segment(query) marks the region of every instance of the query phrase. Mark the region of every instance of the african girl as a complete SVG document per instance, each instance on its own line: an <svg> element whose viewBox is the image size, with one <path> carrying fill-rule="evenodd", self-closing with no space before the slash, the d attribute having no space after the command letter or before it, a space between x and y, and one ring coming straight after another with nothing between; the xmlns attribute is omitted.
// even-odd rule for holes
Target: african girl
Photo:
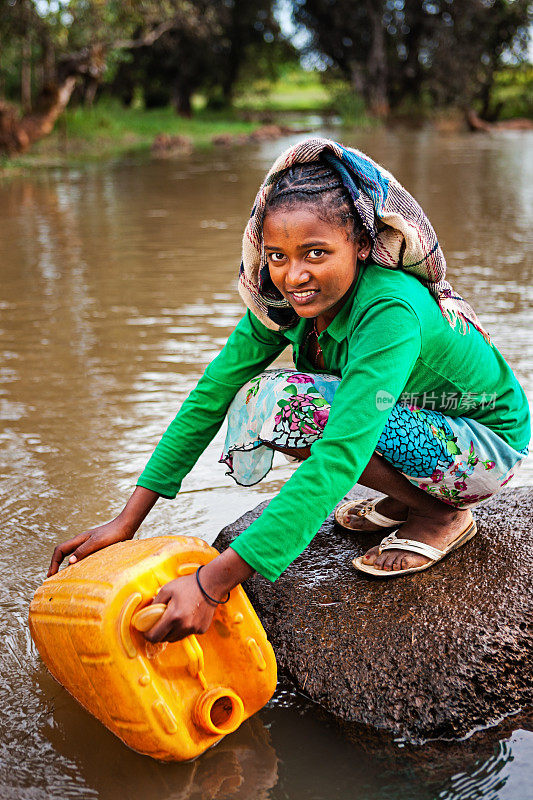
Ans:
<svg viewBox="0 0 533 800"><path fill-rule="evenodd" d="M255 570L273 582L307 545L328 515L356 483L387 495L378 502L349 502L337 508L336 521L347 530L388 532L383 542L353 562L357 569L385 578L426 569L471 538L477 532L471 509L505 486L527 455L531 431L528 405L522 388L466 301L445 280L445 262L433 230L419 206L393 177L364 155L325 139L311 139L294 146L277 160L260 189L244 237L239 289L248 309L218 357L209 366L160 441L125 508L113 521L81 534L56 548L48 574L55 574L66 555L71 563L112 543L131 538L159 497L174 498L182 481L228 415L228 429L223 459L235 479L244 486L258 482L269 472L275 448L300 459L301 463L260 517L197 575L183 576L163 586L154 602L167 603L167 611L146 636L152 641L173 640L208 628L217 602ZM296 369L266 369L291 344Z"/></svg>

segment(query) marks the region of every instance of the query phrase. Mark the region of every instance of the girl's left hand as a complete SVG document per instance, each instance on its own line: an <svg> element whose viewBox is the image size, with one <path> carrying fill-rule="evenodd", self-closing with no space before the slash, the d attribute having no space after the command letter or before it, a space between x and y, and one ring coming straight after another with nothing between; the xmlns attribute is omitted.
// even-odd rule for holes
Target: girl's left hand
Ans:
<svg viewBox="0 0 533 800"><path fill-rule="evenodd" d="M174 642L192 634L205 633L210 626L216 607L204 598L197 584L195 573L171 581L161 588L159 592L152 602L166 604L167 608L160 620L151 628L144 633L145 638L152 643L156 643L164 641Z"/></svg>

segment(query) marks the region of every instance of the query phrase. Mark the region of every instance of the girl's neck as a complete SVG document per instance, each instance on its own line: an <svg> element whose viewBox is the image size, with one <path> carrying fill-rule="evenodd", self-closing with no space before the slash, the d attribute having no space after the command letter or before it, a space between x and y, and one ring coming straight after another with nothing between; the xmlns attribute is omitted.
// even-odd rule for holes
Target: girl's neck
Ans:
<svg viewBox="0 0 533 800"><path fill-rule="evenodd" d="M317 333L321 333L322 331L326 329L333 320L337 312L336 312L329 317L327 313L322 314L315 317L313 323Z"/></svg>

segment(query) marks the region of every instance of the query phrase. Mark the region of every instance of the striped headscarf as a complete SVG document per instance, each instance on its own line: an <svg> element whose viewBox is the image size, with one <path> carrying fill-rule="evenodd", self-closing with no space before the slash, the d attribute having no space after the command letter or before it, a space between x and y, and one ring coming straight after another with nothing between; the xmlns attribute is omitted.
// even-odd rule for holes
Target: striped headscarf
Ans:
<svg viewBox="0 0 533 800"><path fill-rule="evenodd" d="M438 303L442 313L453 329L459 321L461 333L466 333L468 320L491 344L489 334L482 326L471 306L453 288L445 279L446 262L434 230L420 206L389 172L358 150L345 147L329 139L316 137L299 142L281 154L270 169L258 192L243 238L242 260L239 277L239 293L250 311L270 329L281 330L291 327L299 320L297 314L281 295L277 298L262 292L262 276L268 268L263 242L263 220L266 202L273 187L282 172L297 163L321 161L337 171L372 242L371 257L376 264L393 269L402 269L414 275L425 284Z"/></svg>

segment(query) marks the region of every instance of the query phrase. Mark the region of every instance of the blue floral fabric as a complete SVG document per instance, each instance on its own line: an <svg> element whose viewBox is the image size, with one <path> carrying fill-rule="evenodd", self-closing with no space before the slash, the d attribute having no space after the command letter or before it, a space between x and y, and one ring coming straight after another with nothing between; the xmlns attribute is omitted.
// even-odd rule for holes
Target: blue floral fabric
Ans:
<svg viewBox="0 0 533 800"><path fill-rule="evenodd" d="M510 481L527 456L529 450L516 451L485 425L464 417L451 418L435 410L397 403L392 408L375 450L404 475L410 482L441 500L459 508L476 506L497 492ZM274 452L270 444L280 448L302 448L311 446L322 435L340 379L332 375L303 373L293 369L276 369L264 372L246 384L237 394L228 410L228 427L224 451L220 460L229 467L229 473L240 485L252 485L263 479L271 468Z"/></svg>
<svg viewBox="0 0 533 800"><path fill-rule="evenodd" d="M455 455L459 452L449 418L437 411L396 404L392 409L384 430L381 435L376 449L385 456L393 466L412 476L424 477L432 474L436 469L446 467L453 463Z"/></svg>

